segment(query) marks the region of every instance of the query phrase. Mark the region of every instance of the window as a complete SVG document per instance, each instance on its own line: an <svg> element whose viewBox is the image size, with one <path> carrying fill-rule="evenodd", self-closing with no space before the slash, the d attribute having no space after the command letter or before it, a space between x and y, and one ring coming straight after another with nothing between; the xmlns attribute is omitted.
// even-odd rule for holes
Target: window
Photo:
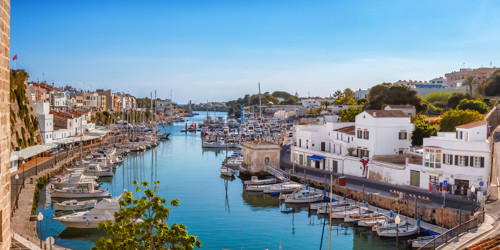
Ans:
<svg viewBox="0 0 500 250"><path fill-rule="evenodd" d="M360 138L361 140L362 136L362 132L359 128L357 131L357 138Z"/></svg>
<svg viewBox="0 0 500 250"><path fill-rule="evenodd" d="M484 157L471 156L471 167L479 167L484 168Z"/></svg>
<svg viewBox="0 0 500 250"><path fill-rule="evenodd" d="M453 155L447 154L443 154L442 156L442 160L443 164L452 165L453 165Z"/></svg>
<svg viewBox="0 0 500 250"><path fill-rule="evenodd" d="M308 157L307 162L307 166L310 167L311 167L311 161Z"/></svg>
<svg viewBox="0 0 500 250"><path fill-rule="evenodd" d="M266 157L265 160L265 166L269 166L270 161L269 157Z"/></svg>
<svg viewBox="0 0 500 250"><path fill-rule="evenodd" d="M325 142L321 142L321 150L323 153L326 149L326 143Z"/></svg>
<svg viewBox="0 0 500 250"><path fill-rule="evenodd" d="M362 132L364 132L364 139L368 140L369 138L369 132L370 131L366 130Z"/></svg>
<svg viewBox="0 0 500 250"><path fill-rule="evenodd" d="M433 184L434 185L439 184L439 180L437 176L430 175L429 178L429 182Z"/></svg>
<svg viewBox="0 0 500 250"><path fill-rule="evenodd" d="M308 148L308 140L306 140L306 148Z"/></svg>
<svg viewBox="0 0 500 250"><path fill-rule="evenodd" d="M299 139L299 147L301 147L301 139Z"/></svg>
<svg viewBox="0 0 500 250"><path fill-rule="evenodd" d="M399 134L399 140L406 140L407 138L407 132L405 131L400 131Z"/></svg>
<svg viewBox="0 0 500 250"><path fill-rule="evenodd" d="M440 168L441 166L441 150L439 149L432 149L426 148L424 152L424 165L425 167L436 168Z"/></svg>
<svg viewBox="0 0 500 250"><path fill-rule="evenodd" d="M461 166L467 166L468 164L468 157L460 155L456 155L455 158L455 162L456 164L454 165Z"/></svg>

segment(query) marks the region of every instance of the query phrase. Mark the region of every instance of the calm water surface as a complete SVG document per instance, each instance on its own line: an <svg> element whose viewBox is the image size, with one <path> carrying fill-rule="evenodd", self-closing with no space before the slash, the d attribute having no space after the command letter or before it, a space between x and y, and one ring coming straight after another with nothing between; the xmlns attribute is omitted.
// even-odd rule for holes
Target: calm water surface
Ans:
<svg viewBox="0 0 500 250"><path fill-rule="evenodd" d="M201 138L199 133L181 133L180 130L185 124L179 123L165 128L172 133L169 141L162 141L157 148L138 154L129 154L122 165L118 166L114 177L103 181L100 189L109 189L114 197L121 194L124 189L132 190L132 181L161 181L159 194L168 199L179 199L180 203L178 207L171 209L169 224L175 222L185 224L189 233L197 236L203 242L202 249L279 249L280 243L283 249L319 249L323 227L323 220L314 215L309 215L307 209L289 208L281 204L277 197L265 196L261 194L248 194L243 191L243 185L241 179L227 180L220 177L219 168L225 156L225 151L205 150L201 149ZM43 238L54 236L57 245L73 249L89 249L103 233L96 230L80 229L69 229L57 221L52 221L54 211L49 197L42 194L39 210L45 215L42 224ZM368 229L355 228L337 221L332 228L332 249L386 249L394 247L394 240L379 238ZM323 249L328 249L328 224L324 230ZM202 123L205 113L190 119Z"/></svg>

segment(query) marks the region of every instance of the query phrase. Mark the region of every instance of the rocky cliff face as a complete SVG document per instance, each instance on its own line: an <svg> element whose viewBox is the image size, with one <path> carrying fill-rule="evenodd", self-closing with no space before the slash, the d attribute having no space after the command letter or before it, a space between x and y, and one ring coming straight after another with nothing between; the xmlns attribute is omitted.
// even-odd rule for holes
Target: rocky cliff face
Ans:
<svg viewBox="0 0 500 250"><path fill-rule="evenodd" d="M11 147L14 151L18 147L22 149L31 146L43 143L36 114L32 100L30 91L27 85L28 73L23 70L11 70L10 85L10 114L11 136Z"/></svg>

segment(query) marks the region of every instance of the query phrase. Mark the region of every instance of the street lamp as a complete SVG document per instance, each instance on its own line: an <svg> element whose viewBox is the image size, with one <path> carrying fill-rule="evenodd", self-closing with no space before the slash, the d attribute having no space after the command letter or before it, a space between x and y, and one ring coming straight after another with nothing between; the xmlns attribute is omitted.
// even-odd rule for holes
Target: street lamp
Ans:
<svg viewBox="0 0 500 250"><path fill-rule="evenodd" d="M43 219L43 215L40 211L38 215L37 214L37 219L39 223L40 231L40 248L42 248L42 225L41 223Z"/></svg>
<svg viewBox="0 0 500 250"><path fill-rule="evenodd" d="M16 191L16 196L17 196L17 193L19 188L18 185L20 184L18 183L19 175L17 174L15 175L16 183L16 189L15 193ZM16 208L18 208L18 201L17 197L16 198Z"/></svg>
<svg viewBox="0 0 500 250"><path fill-rule="evenodd" d="M25 169L25 162L23 159L22 163L23 167L23 180L22 185L24 189L24 185L25 175L24 176Z"/></svg>
<svg viewBox="0 0 500 250"><path fill-rule="evenodd" d="M472 207L471 211L473 215L475 209L474 198L475 194L475 190L476 191L474 186L473 185L470 189L471 193Z"/></svg>
<svg viewBox="0 0 500 250"><path fill-rule="evenodd" d="M399 218L399 214L398 214L395 219L396 229L396 250L400 249L399 248L398 239L399 228L399 225L401 221L400 216Z"/></svg>

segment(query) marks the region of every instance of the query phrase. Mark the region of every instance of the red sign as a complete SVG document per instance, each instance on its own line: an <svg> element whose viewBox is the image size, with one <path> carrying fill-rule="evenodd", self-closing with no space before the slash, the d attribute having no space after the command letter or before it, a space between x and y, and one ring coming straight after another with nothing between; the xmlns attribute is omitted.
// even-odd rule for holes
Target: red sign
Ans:
<svg viewBox="0 0 500 250"><path fill-rule="evenodd" d="M432 184L433 183L429 182L429 191L432 192Z"/></svg>

